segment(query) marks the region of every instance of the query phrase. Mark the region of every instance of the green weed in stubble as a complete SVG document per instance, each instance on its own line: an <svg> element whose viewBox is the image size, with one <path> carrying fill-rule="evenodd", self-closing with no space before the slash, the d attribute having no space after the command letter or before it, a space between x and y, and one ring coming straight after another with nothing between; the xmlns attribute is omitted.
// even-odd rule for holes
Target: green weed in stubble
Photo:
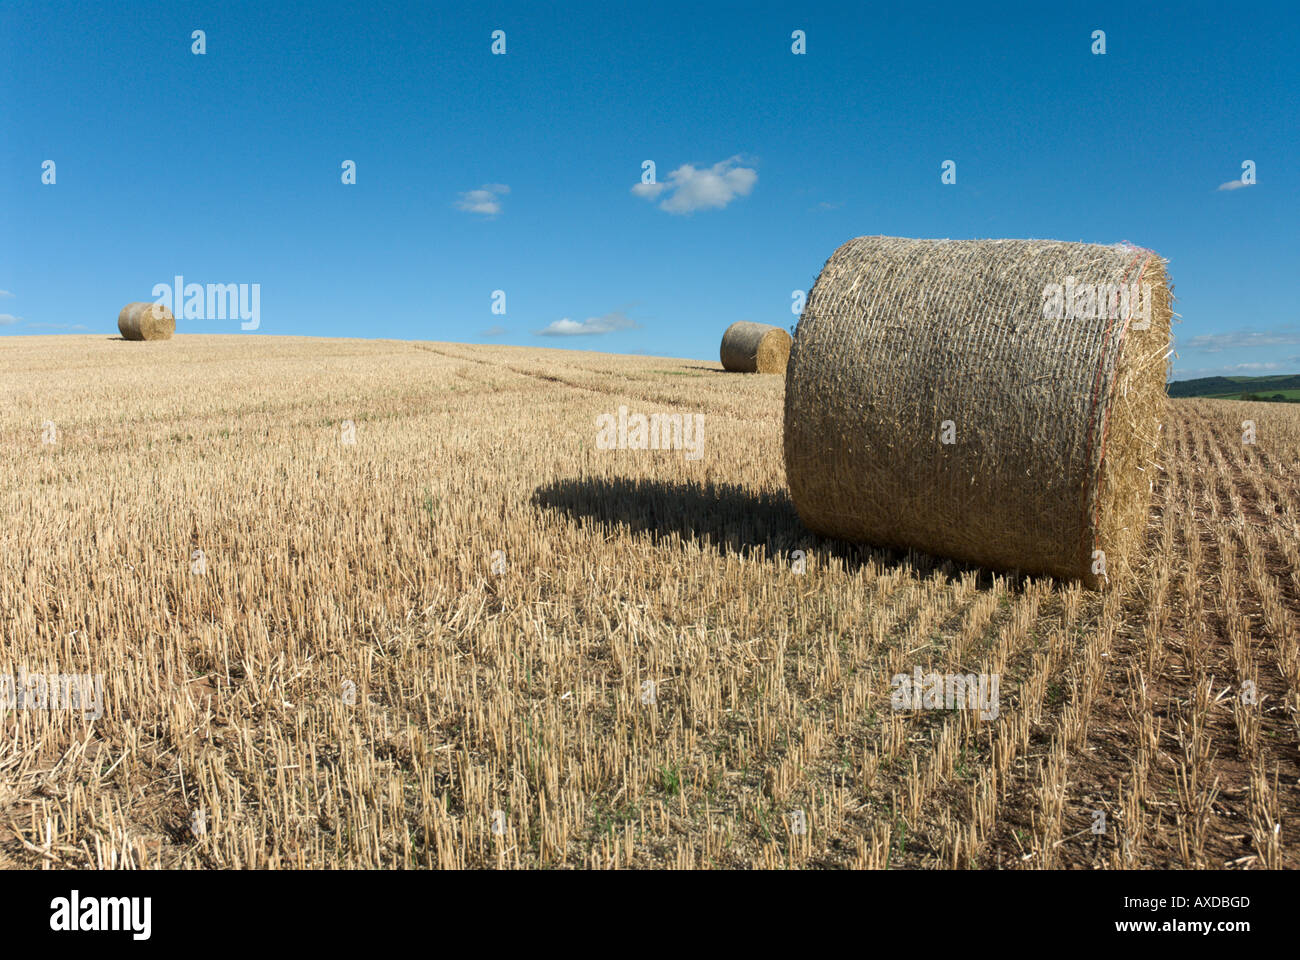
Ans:
<svg viewBox="0 0 1300 960"><path fill-rule="evenodd" d="M664 792L670 796L677 796L681 790L680 768L678 764L671 765L665 765L660 768L660 785Z"/></svg>

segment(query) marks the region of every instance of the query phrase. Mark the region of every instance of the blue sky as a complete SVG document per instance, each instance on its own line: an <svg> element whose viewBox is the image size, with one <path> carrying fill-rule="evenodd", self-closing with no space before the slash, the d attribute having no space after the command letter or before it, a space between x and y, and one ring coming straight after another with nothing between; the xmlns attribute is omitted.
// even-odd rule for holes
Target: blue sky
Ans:
<svg viewBox="0 0 1300 960"><path fill-rule="evenodd" d="M715 359L721 330L736 319L792 324L791 291L808 288L830 252L851 236L1038 237L1147 245L1169 259L1182 316L1176 376L1300 371L1298 147L1300 15L1293 4L1182 5L1173 16L1144 4L907 5L736 3L184 3L78 4L3 0L0 28L0 335L63 332L115 334L117 310L180 273L189 283L260 283L260 334L381 337L521 344ZM239 320L180 320L179 332L239 333ZM1256 184L1228 190L1247 160L1255 163ZM658 188L638 188L644 160L655 161ZM941 163L956 161L957 184L941 184ZM806 32L806 55L791 53L793 30ZM506 55L490 52L495 29L506 31ZM341 183L343 160L356 162L356 184ZM1096 29L1106 31L1106 55L1091 53ZM206 54L193 54L193 30L205 31ZM42 184L43 161L55 161L55 184ZM505 315L492 313L495 290L505 291Z"/></svg>

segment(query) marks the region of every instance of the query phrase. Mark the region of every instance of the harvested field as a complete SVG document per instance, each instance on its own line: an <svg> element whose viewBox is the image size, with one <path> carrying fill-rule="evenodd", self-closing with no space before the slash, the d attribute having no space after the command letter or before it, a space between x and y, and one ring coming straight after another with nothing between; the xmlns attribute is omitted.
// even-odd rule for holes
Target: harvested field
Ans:
<svg viewBox="0 0 1300 960"><path fill-rule="evenodd" d="M1300 408L1285 404L1178 399L1165 426L1168 471L1157 482L1140 572L1104 591L817 538L802 527L786 492L782 452L783 379L725 376L717 363L574 352L414 342L180 335L147 359L106 337L0 339L0 674L102 674L102 717L38 706L0 711L0 867L717 867L1135 868L1300 866ZM893 709L891 678L921 671L999 676L996 717L960 709ZM704 414L698 460L677 449L600 449L595 422L625 406L633 413Z"/></svg>

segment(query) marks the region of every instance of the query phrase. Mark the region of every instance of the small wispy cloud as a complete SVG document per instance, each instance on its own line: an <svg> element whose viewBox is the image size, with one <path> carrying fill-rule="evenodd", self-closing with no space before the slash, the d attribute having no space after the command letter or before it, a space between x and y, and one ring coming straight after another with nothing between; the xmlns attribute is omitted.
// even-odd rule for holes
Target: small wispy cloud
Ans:
<svg viewBox="0 0 1300 960"><path fill-rule="evenodd" d="M1300 355L1283 361L1244 362L1220 367L1208 367L1189 369L1174 369L1173 380L1180 380L1214 376L1261 375L1272 373L1289 373L1300 372Z"/></svg>
<svg viewBox="0 0 1300 960"><path fill-rule="evenodd" d="M491 183L485 184L480 188L461 193L455 205L457 209L487 217L494 217L500 214L502 210L501 197L511 192L509 186L504 184Z"/></svg>
<svg viewBox="0 0 1300 960"><path fill-rule="evenodd" d="M1244 182L1240 178L1228 181L1216 187L1218 191L1233 191L1241 188L1255 185L1255 182Z"/></svg>
<svg viewBox="0 0 1300 960"><path fill-rule="evenodd" d="M659 204L660 209L673 214L688 214L698 210L724 208L738 197L746 196L753 190L759 176L753 168L741 166L741 157L737 155L706 168L697 168L690 164L684 164L671 172L667 180L650 184L637 183L630 189L634 195L653 201L666 194Z"/></svg>
<svg viewBox="0 0 1300 960"><path fill-rule="evenodd" d="M32 322L25 325L27 329L58 330L73 330L80 331L89 330L88 326L81 324L74 324L43 322Z"/></svg>
<svg viewBox="0 0 1300 960"><path fill-rule="evenodd" d="M635 329L640 325L630 319L621 311L613 311L602 316L588 318L583 321L575 321L565 317L555 321L535 333L539 336L577 336L606 334L620 330Z"/></svg>
<svg viewBox="0 0 1300 960"><path fill-rule="evenodd" d="M22 318L6 313L4 314L0 314L0 325L12 325L22 321Z"/></svg>
<svg viewBox="0 0 1300 960"><path fill-rule="evenodd" d="M0 298L12 298L16 295L11 292L6 290L0 289Z"/></svg>
<svg viewBox="0 0 1300 960"><path fill-rule="evenodd" d="M816 209L826 211L837 209L843 206L843 201L836 202L822 201L817 204Z"/></svg>
<svg viewBox="0 0 1300 960"><path fill-rule="evenodd" d="M1273 330L1241 330L1218 334L1201 335L1190 338L1185 345L1180 344L1179 350L1209 353L1217 353L1232 349L1265 348L1300 344L1300 328L1284 329Z"/></svg>
<svg viewBox="0 0 1300 960"><path fill-rule="evenodd" d="M507 333L506 328L500 325L494 325L482 331L480 335L483 337L496 337L501 336Z"/></svg>

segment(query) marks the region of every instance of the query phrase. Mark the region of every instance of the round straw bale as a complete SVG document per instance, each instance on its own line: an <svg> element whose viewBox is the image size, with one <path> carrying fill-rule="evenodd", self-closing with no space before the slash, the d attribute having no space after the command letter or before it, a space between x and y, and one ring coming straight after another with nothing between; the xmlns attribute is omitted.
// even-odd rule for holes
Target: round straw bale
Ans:
<svg viewBox="0 0 1300 960"><path fill-rule="evenodd" d="M175 319L170 309L163 304L148 302L134 302L126 305L119 314L118 321L119 331L125 340L162 340L171 338L175 330Z"/></svg>
<svg viewBox="0 0 1300 960"><path fill-rule="evenodd" d="M1172 292L1162 259L1147 249L1037 240L928 240L862 236L843 245L829 258L804 305L787 370L784 418L784 455L791 498L805 526L823 535L940 555L999 569L1080 579L1094 589L1128 571L1144 538L1166 407L1166 361L1169 354Z"/></svg>
<svg viewBox="0 0 1300 960"><path fill-rule="evenodd" d="M724 333L720 349L720 359L725 370L740 372L784 373L790 352L791 336L783 328L771 325L744 321L731 324Z"/></svg>

